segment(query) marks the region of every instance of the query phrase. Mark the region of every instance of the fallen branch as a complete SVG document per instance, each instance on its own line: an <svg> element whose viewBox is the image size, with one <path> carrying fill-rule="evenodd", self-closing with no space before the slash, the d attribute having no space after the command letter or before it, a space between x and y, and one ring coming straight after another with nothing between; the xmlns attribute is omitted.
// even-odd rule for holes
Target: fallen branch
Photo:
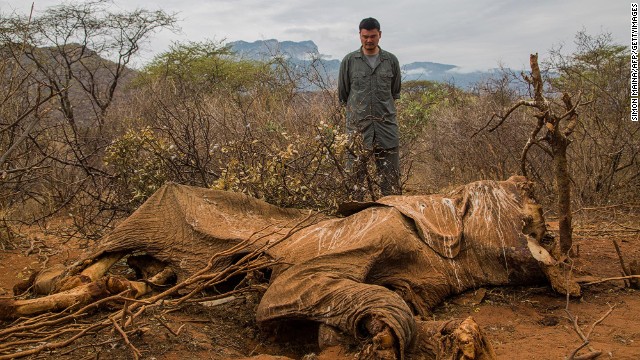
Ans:
<svg viewBox="0 0 640 360"><path fill-rule="evenodd" d="M615 221L613 221L613 223L629 231L634 232L640 232L640 228L633 227L625 225ZM621 229L620 231L622 231Z"/></svg>
<svg viewBox="0 0 640 360"><path fill-rule="evenodd" d="M629 275L627 276L613 277L592 281L591 281L579 284L582 285L591 285L605 282L617 280L634 279L640 279L640 275Z"/></svg>
<svg viewBox="0 0 640 360"><path fill-rule="evenodd" d="M567 291L566 298L566 305L564 310L568 317L568 320L572 323L574 331L575 331L582 341L582 344L572 351L566 360L587 360L596 358L601 355L601 351L596 351L589 346L590 342L590 337L595 327L610 315L615 307L615 305L610 307L608 311L599 319L593 323L585 335L578 323L578 317L573 315L569 309L570 301L570 296ZM590 353L585 355L577 356L578 352L585 347L589 347ZM571 266L566 279L568 285L570 276L573 270L573 263L571 260Z"/></svg>
<svg viewBox="0 0 640 360"><path fill-rule="evenodd" d="M621 204L616 204L603 206L593 207L583 207L578 209L573 212L574 214L580 212L580 211L591 210L607 210L612 208L621 207L630 207L628 208L640 207L640 205L632 203L623 203Z"/></svg>
<svg viewBox="0 0 640 360"><path fill-rule="evenodd" d="M71 349L60 354L62 356L67 355L73 352L83 348L90 347L97 347L115 342L118 339L109 339L103 342L87 344L78 346Z"/></svg>
<svg viewBox="0 0 640 360"><path fill-rule="evenodd" d="M569 309L569 298L567 295L567 304L564 310L573 326L574 331L576 332L583 342L580 346L575 349L568 357L567 360L583 360L592 359L596 358L601 355L602 351L597 351L590 348L591 353L579 356L576 356L579 351L585 347L589 346L590 342L590 337L592 333L596 326L606 319L612 312L615 309L616 305L610 307L608 311L591 325L588 332L585 334L580 327L578 323L578 317L573 315Z"/></svg>
<svg viewBox="0 0 640 360"><path fill-rule="evenodd" d="M578 356L573 357L572 359L575 360L589 360L594 359L600 356L603 353L600 351L593 351L593 352L586 354Z"/></svg>
<svg viewBox="0 0 640 360"><path fill-rule="evenodd" d="M53 343L46 343L38 347L31 349L23 351L19 351L5 355L0 355L0 360L6 360L29 356L38 354L43 351L52 350L65 347L82 337L89 334L92 330L99 330L107 326L101 323L97 324L94 324L80 331L75 335L68 339L61 341Z"/></svg>
<svg viewBox="0 0 640 360"><path fill-rule="evenodd" d="M640 289L640 276L637 262L635 260L631 262L629 267L626 266L620 249L616 241L617 240L612 240L622 268L623 275L628 276L629 278L629 285L631 288ZM626 287L626 280L625 285Z"/></svg>
<svg viewBox="0 0 640 360"><path fill-rule="evenodd" d="M130 348L132 353L135 360L138 360L141 355L140 351L131 343L128 337L124 331L118 324L115 319L111 318L110 319L113 325L116 330L120 335L127 346Z"/></svg>
<svg viewBox="0 0 640 360"><path fill-rule="evenodd" d="M158 320L160 324L164 327L172 334L177 337L180 333L183 328L186 324L183 324L175 331L168 326L160 317L156 316L154 316L154 319Z"/></svg>

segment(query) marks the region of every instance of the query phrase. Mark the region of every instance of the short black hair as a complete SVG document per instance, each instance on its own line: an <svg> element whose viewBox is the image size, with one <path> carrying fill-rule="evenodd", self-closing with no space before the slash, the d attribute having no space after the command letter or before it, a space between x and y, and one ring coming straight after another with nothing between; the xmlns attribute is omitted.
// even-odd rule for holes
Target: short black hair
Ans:
<svg viewBox="0 0 640 360"><path fill-rule="evenodd" d="M369 17L362 20L359 25L359 31L363 30L361 29L369 30L378 29L376 30L380 31L380 23L375 18Z"/></svg>

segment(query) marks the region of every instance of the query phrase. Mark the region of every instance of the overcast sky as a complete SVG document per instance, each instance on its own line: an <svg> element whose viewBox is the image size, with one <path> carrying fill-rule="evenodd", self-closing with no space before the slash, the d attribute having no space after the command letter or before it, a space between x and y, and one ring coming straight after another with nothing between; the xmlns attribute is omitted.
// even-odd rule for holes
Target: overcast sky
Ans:
<svg viewBox="0 0 640 360"><path fill-rule="evenodd" d="M130 10L137 7L152 10L161 9L179 14L181 33L175 34L167 31L155 34L149 43L145 57L166 50L172 41L200 40L209 39L232 41L239 40L250 41L272 39L297 41L312 40L318 45L320 53L339 59L359 46L357 25L362 18L372 16L380 21L383 35L380 43L381 47L396 54L402 64L418 61L429 61L457 65L467 70L495 68L500 64L516 69L527 68L529 53L539 52L542 60L550 48L563 44L567 51L572 51L575 34L582 29L593 35L605 32L611 33L615 42L629 46L630 0L539 0L535 1L513 0L323 0L318 1L290 0L114 0L114 9ZM32 1L27 0L0 0L0 11L28 14ZM35 0L36 13L61 2L53 0Z"/></svg>

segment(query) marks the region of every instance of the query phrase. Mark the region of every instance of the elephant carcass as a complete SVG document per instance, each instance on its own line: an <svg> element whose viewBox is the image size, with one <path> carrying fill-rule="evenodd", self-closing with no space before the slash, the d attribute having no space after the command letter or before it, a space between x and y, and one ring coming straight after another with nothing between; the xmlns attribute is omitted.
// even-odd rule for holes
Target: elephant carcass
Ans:
<svg viewBox="0 0 640 360"><path fill-rule="evenodd" d="M41 287L57 295L77 291L77 283L97 284L110 264L120 257L133 254L145 254L172 271L179 282L205 267L210 258L250 239L254 239L245 251L272 243L265 253L275 261L269 286L257 307L256 319L263 323L301 319L318 322L326 329L362 339L373 338L380 349L391 346L400 354L426 346L436 354L446 351L433 344L433 339L451 335L461 342L474 335L455 333L462 328L474 328L466 320L455 328L443 323L437 335L419 319L428 317L430 309L449 296L482 286L539 283L545 281L545 270L555 262L540 242L546 235L542 211L529 194L530 185L523 177L513 177L506 181L479 181L460 187L446 195L408 196L389 196L374 202L351 206L351 215L340 218L310 218L308 212L294 209L282 209L244 195L172 184L164 186L101 242L99 246L70 268L43 277ZM217 260L214 267L221 269L234 263L241 254L234 254ZM0 313L16 315L17 304L0 303ZM491 359L491 347L485 344L485 351ZM302 225L302 230L291 233L292 228ZM290 232L284 241L278 240Z"/></svg>
<svg viewBox="0 0 640 360"><path fill-rule="evenodd" d="M507 181L479 181L461 187L446 195L410 196L388 196L374 203L357 205L362 209L345 218L328 220L300 231L291 239L276 246L272 251L274 256L286 258L287 265L276 266L271 283L257 309L257 319L262 322L283 319L310 319L360 337L372 336L363 325L370 319L377 319L391 328L400 348L409 347L416 333L416 317L429 319L430 309L450 296L481 286L542 283L546 281L545 270L556 261L540 243L547 235L541 209L530 195L530 184L523 177L513 177Z"/></svg>

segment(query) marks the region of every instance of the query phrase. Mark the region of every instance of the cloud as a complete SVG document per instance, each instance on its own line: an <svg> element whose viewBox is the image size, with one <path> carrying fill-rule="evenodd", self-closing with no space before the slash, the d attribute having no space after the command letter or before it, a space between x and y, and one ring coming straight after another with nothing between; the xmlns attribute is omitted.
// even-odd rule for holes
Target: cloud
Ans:
<svg viewBox="0 0 640 360"><path fill-rule="evenodd" d="M627 46L629 21L629 3L622 1L611 1L604 5L601 0L541 0L534 2L525 2L518 0L433 0L428 2L417 0L351 0L302 1L298 0L114 0L114 7L126 10L137 8L162 9L169 12L178 12L182 31L179 35L167 31L156 34L150 43L151 51L147 52L147 57L165 50L172 41L218 39L254 41L273 38L292 41L311 40L317 44L321 53L339 59L359 46L357 26L362 18L372 16L380 20L383 33L380 45L397 55L401 62L430 61L456 65L463 69L485 69L497 67L499 63L515 68L526 67L530 52L539 52L542 59L546 57L549 49L563 42L567 51L573 51L573 36L583 28L590 33L611 32L613 40ZM13 10L27 14L31 3L23 0L0 0L0 10L5 13ZM48 6L59 4L59 0L36 0L36 9L42 10Z"/></svg>
<svg viewBox="0 0 640 360"><path fill-rule="evenodd" d="M430 74L432 72L425 68L421 67L408 70L406 70L402 71L407 75L424 75L426 76Z"/></svg>

